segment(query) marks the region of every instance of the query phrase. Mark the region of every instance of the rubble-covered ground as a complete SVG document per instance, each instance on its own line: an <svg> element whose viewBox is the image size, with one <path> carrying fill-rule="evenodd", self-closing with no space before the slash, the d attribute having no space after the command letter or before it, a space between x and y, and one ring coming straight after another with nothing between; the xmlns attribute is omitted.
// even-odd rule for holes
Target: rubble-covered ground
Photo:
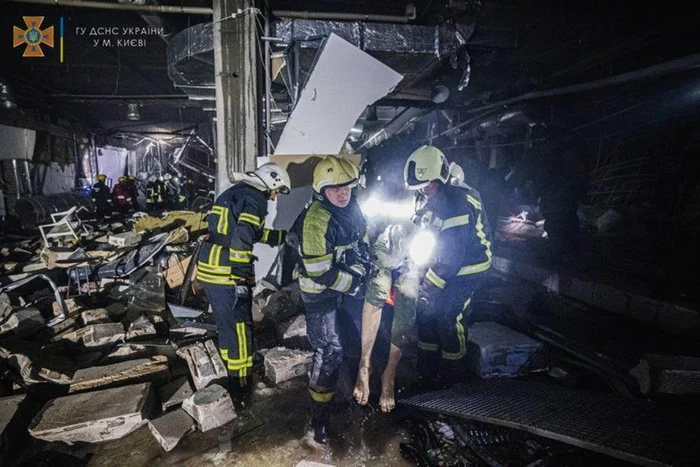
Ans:
<svg viewBox="0 0 700 467"><path fill-rule="evenodd" d="M255 353L255 392L247 409L236 411L224 388L227 373L218 352L216 330L204 296L193 276L198 239L204 231L203 213L178 212L159 217L136 216L105 224L73 218L75 234L40 237L4 236L0 246L0 465L46 466L77 465L248 465L290 466L322 464L340 466L624 465L619 461L514 429L410 410L400 404L401 397L415 392L415 353L410 350L402 357L397 377L398 407L390 414L380 413L378 402L378 373L372 379L373 396L364 408L352 401L353 369L344 368L331 422L331 444L323 447L304 437L308 395L305 381L311 358L298 284L274 286L276 278L261 278L254 292ZM698 406L692 399L699 391L700 357L695 343L584 305L538 288L493 276L475 296L468 335L466 363L471 374L481 378L535 378L554 384L616 394L623 400L646 398L658 404ZM410 306L406 298L397 300L397 307Z"/></svg>

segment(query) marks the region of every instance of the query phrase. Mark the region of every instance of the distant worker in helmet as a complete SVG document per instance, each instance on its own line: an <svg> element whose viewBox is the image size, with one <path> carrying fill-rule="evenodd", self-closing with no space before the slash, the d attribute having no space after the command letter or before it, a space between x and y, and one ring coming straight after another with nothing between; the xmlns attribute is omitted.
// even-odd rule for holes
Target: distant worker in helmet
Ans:
<svg viewBox="0 0 700 467"><path fill-rule="evenodd" d="M135 211L140 211L140 206L138 200L138 181L136 177L130 174L127 178L127 185L132 202L132 206Z"/></svg>
<svg viewBox="0 0 700 467"><path fill-rule="evenodd" d="M112 191L112 197L113 203L118 212L124 215L127 214L132 207L132 199L128 184L127 177L122 176L118 178L118 183L114 187Z"/></svg>
<svg viewBox="0 0 700 467"><path fill-rule="evenodd" d="M163 207L164 198L163 197L163 184L156 175L150 175L148 179L147 189L147 209L149 212L160 211Z"/></svg>
<svg viewBox="0 0 700 467"><path fill-rule="evenodd" d="M313 198L294 223L293 230L299 242L298 247L301 260L299 275L299 282L302 298L306 308L306 319L308 339L314 351L308 386L311 407L307 424L307 434L312 436L316 442L327 443L330 406L335 392L343 359L351 340L356 345L359 362L360 325L362 302L362 286L368 267L355 252L367 247L367 223L351 190L358 184L359 170L354 164L344 159L327 155L315 168L313 175ZM342 336L348 333L355 334L347 340Z"/></svg>
<svg viewBox="0 0 700 467"><path fill-rule="evenodd" d="M197 263L197 279L202 285L213 310L218 330L220 354L228 370L228 391L238 407L243 406L251 390L252 378L253 352L252 287L255 283L253 245L260 242L273 246L283 245L287 231L266 229L264 225L268 210L267 200L275 200L278 194L288 194L291 187L289 175L284 168L274 163L265 163L255 170L246 174L217 198L207 217L208 225L208 234L199 251Z"/></svg>
<svg viewBox="0 0 700 467"><path fill-rule="evenodd" d="M410 155L404 167L404 179L407 189L415 191L417 200L414 221L423 228L432 230L436 237L435 250L428 261L426 274L421 279L416 305L416 321L418 337L418 374L421 382L429 387L459 381L465 374L465 356L467 349L467 320L471 311L470 304L472 295L492 262L491 231L479 193L463 182L458 166L450 166L444 154L434 146L422 146Z"/></svg>
<svg viewBox="0 0 700 467"><path fill-rule="evenodd" d="M97 181L93 186L91 192L91 198L96 207L96 213L98 218L103 220L108 217L111 217L111 201L110 189L105 182L107 178L105 174L99 174L97 177Z"/></svg>
<svg viewBox="0 0 700 467"><path fill-rule="evenodd" d="M182 210L187 208L187 199L186 188L183 180L180 176L176 176L172 178L170 186L170 190L168 193L168 200L170 204L170 208L174 210Z"/></svg>

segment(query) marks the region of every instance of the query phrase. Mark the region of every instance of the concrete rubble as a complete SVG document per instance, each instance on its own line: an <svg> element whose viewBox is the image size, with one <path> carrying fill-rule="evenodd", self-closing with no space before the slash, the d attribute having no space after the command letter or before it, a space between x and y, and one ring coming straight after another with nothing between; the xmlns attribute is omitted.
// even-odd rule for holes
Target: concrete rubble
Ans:
<svg viewBox="0 0 700 467"><path fill-rule="evenodd" d="M504 376L521 376L529 372L544 369L546 365L543 344L518 332L494 322L477 322L470 326L468 331L467 356L469 369L481 377Z"/></svg>
<svg viewBox="0 0 700 467"><path fill-rule="evenodd" d="M151 432L166 452L171 451L184 437L195 429L197 425L191 416L183 409L179 409L167 413L161 417L148 421L148 425Z"/></svg>
<svg viewBox="0 0 700 467"><path fill-rule="evenodd" d="M264 359L265 375L274 385L301 376L306 375L311 364L313 352L308 351L294 350L281 347L276 347L268 350L264 354Z"/></svg>
<svg viewBox="0 0 700 467"><path fill-rule="evenodd" d="M162 409L164 412L181 405L183 401L191 396L194 391L187 377L181 377L161 387L159 391L159 399L162 405Z"/></svg>
<svg viewBox="0 0 700 467"><path fill-rule="evenodd" d="M183 401L182 408L188 414L196 421L199 429L203 432L220 427L237 418L233 403L228 393L224 388L217 384L200 389L191 396Z"/></svg>
<svg viewBox="0 0 700 467"><path fill-rule="evenodd" d="M226 368L212 340L209 340L203 343L199 342L195 344L178 349L177 355L186 360L194 383L197 389L201 389L206 387L211 383L220 380L225 380L228 375Z"/></svg>
<svg viewBox="0 0 700 467"><path fill-rule="evenodd" d="M69 444L80 442L93 443L117 439L133 431L146 423L146 415L151 396L151 383L138 384L93 392L77 394L50 400L33 420L29 428L29 433L36 438L50 442L59 441Z"/></svg>
<svg viewBox="0 0 700 467"><path fill-rule="evenodd" d="M145 381L150 381L157 384L169 380L168 358L161 356L156 356L149 359L137 359L109 365L86 368L76 371L70 384L69 392L71 393L112 386L121 383L133 383Z"/></svg>

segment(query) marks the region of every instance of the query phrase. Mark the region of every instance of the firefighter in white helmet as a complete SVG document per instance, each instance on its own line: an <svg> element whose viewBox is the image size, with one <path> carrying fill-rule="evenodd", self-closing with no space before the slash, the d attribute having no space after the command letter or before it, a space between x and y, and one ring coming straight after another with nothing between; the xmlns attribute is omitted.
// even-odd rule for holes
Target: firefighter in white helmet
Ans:
<svg viewBox="0 0 700 467"><path fill-rule="evenodd" d="M433 230L436 235L436 248L427 265L428 269L420 284L416 307L416 320L418 335L418 371L420 379L430 387L440 381L449 383L461 379L465 372L464 366L467 340L467 323L472 295L486 271L490 268L492 260L491 243L491 230L478 192L461 181L450 183L451 178L462 179L456 168L451 175L451 168L444 154L434 146L422 146L410 155L404 167L404 179L407 189L416 191L417 200L414 221L422 227Z"/></svg>
<svg viewBox="0 0 700 467"><path fill-rule="evenodd" d="M208 234L199 251L197 265L197 280L203 284L206 295L213 309L218 330L220 354L228 370L229 392L238 407L242 406L250 392L252 380L253 350L252 287L255 283L253 245L260 242L273 246L280 246L286 238L286 231L266 229L264 225L268 210L267 201L275 199L279 193L288 194L291 187L290 177L284 168L274 163L266 163L253 171L241 176L239 181L222 193L216 200L208 216Z"/></svg>

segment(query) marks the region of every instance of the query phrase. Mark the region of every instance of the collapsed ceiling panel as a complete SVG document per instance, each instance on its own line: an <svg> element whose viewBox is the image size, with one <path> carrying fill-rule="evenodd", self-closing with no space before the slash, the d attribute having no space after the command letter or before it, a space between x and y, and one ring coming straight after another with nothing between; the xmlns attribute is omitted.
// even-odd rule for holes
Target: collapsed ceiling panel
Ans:
<svg viewBox="0 0 700 467"><path fill-rule="evenodd" d="M389 94L401 80L403 76L333 33L332 33L320 51L319 56L285 128L275 151L276 155L321 154L338 154L351 128L366 106Z"/></svg>

